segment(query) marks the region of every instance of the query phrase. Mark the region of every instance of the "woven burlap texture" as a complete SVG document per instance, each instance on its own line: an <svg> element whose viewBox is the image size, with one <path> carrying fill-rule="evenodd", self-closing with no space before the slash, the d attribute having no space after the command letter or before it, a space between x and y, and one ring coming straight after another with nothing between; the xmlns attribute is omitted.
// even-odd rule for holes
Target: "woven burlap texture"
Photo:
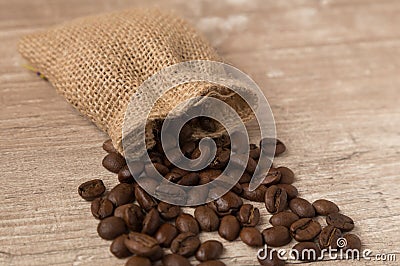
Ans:
<svg viewBox="0 0 400 266"><path fill-rule="evenodd" d="M160 70L168 66L182 62L193 60L204 60L221 61L220 57L207 41L182 19L171 13L167 13L152 9L132 9L117 12L86 17L62 24L46 30L28 35L22 38L19 44L19 51L28 60L30 64L41 72L66 99L70 103L83 114L93 121L98 127L109 135L115 147L122 153L122 126L127 106L140 84ZM154 107L149 118L150 121L163 119L174 106L192 97L212 94L221 98L235 108L243 119L248 121L249 111L245 103L222 88L202 82L197 84L184 84L167 93ZM151 146L153 144L151 131L146 137ZM202 136L200 131L196 136Z"/></svg>

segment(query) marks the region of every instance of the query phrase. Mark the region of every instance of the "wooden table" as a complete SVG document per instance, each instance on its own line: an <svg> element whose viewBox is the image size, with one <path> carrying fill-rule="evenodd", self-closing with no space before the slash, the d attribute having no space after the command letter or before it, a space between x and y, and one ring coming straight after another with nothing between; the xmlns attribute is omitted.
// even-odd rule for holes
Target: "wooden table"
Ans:
<svg viewBox="0 0 400 266"><path fill-rule="evenodd" d="M24 62L16 51L17 40L23 35L76 17L135 6L156 6L177 11L205 34L227 61L250 75L262 88L272 107L277 124L278 136L288 145L288 152L276 160L276 164L288 166L295 170L297 178L296 185L304 197L311 201L321 198L327 198L338 203L343 213L353 217L356 223L355 232L362 238L364 246L374 252L400 255L400 204L399 200L400 146L400 2L393 0L339 0L253 1L237 0L215 1L97 1L93 0L51 1L2 0L0 4L0 85L1 106L0 121L1 175L0 182L0 265L123 265L124 261L115 258L107 251L110 243L99 238L96 232L97 221L90 215L90 204L78 197L77 188L81 182L94 178L101 178L109 188L117 183L116 177L101 167L101 159L105 155L100 146L107 136L77 112L58 94L52 86L21 67ZM249 248L239 241L228 243L224 241L226 248L221 259L228 265L256 265L256 249ZM261 203L263 217L260 229L268 227L269 216ZM379 265L384 263L364 260L353 264ZM202 234L202 240L211 238L220 239L217 234ZM325 265L343 265L342 261L317 263Z"/></svg>

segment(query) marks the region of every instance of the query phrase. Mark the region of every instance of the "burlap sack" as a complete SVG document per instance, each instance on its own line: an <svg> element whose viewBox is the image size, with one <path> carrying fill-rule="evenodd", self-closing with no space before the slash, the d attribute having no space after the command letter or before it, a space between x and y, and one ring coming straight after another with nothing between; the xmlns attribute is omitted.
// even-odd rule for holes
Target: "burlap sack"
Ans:
<svg viewBox="0 0 400 266"><path fill-rule="evenodd" d="M139 9L135 9L81 18L22 38L19 45L19 51L28 60L30 64L43 74L66 99L70 103L83 114L92 120L98 127L109 135L118 150L123 153L121 142L122 136L122 126L127 105L139 86L147 79L160 70L174 64L191 60L205 60L222 61L215 50L189 25L183 20L170 13L164 13L157 10ZM203 82L195 84L180 86L169 92L154 107L150 117L150 121L162 120L174 106L189 98L202 95L212 95L220 98L229 103L245 121L251 116L247 105L240 98L225 89ZM150 146L154 144L151 129L146 137ZM197 131L194 136L200 137L203 132ZM217 134L222 131L218 129Z"/></svg>

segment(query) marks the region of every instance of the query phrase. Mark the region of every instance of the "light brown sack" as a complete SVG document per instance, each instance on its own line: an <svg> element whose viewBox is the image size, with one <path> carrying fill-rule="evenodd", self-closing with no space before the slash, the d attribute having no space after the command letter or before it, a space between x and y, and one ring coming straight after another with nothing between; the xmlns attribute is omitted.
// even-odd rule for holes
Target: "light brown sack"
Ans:
<svg viewBox="0 0 400 266"><path fill-rule="evenodd" d="M92 120L98 127L109 135L115 147L122 153L122 126L127 105L139 86L147 79L157 72L166 67L174 64L191 60L206 60L221 61L221 59L208 42L183 20L170 13L164 13L157 10L139 9L135 9L81 18L22 38L19 45L19 50L32 66L42 73L67 100L71 104L83 114ZM234 108L244 120L249 120L251 116L248 106L240 97L223 88L204 82L200 82L193 84L184 84L167 93L154 107L149 117L150 121L162 120L173 107L187 99L197 96L211 95L222 99ZM145 136L150 146L154 145L153 137L151 131ZM201 137L203 133L197 130L194 137ZM138 120L138 125L144 122ZM151 128L155 123L149 123ZM222 133L220 128L217 133Z"/></svg>

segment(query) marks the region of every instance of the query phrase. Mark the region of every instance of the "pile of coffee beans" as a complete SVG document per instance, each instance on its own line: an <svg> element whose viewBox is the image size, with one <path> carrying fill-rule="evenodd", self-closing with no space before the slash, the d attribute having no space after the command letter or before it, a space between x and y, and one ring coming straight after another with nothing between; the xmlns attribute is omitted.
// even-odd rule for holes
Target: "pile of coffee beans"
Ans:
<svg viewBox="0 0 400 266"><path fill-rule="evenodd" d="M225 265L220 259L224 246L219 241L211 240L201 243L198 235L202 232L218 232L219 236L228 241L233 241L239 238L248 246L260 248L265 244L271 247L279 247L290 243L293 239L297 241L292 250L298 250L296 260L310 261L318 258L302 255L301 250L313 249L318 256L326 248L361 249L361 241L355 234L346 233L354 229L354 221L349 217L340 213L337 204L322 198L312 203L298 196L298 190L293 186L294 174L289 168L272 166L262 183L255 191L249 191L249 183L260 156L261 149L266 145L276 145L275 157L284 152L286 148L282 142L276 139L262 139L259 146L250 143L250 152L245 171L232 189L220 198L203 205L195 207L194 215L184 213L181 207L158 201L139 186L132 177L143 174L152 176L150 168L138 161L129 170L124 159L114 148L110 139L104 142L103 149L108 153L103 160L103 166L112 173L118 174L119 184L104 195L106 188L101 180L95 179L81 184L77 190L82 198L91 202L91 210L94 217L100 220L97 230L100 237L112 241L110 248L111 253L118 258L132 257L126 262L126 266L142 266L151 265L160 260L164 266L192 265L187 258L194 256L201 266L214 266ZM159 138L156 146L148 151L152 163L160 174L170 181L181 185L194 186L207 183L218 177L226 166L231 150L241 149L229 141L234 137L222 136L214 139L217 145L216 157L207 168L196 172L189 172L176 167L168 161L161 147ZM199 156L198 141L191 139L191 126L184 126L180 135L180 145L183 155L193 159ZM273 215L268 221L272 225L261 232L256 228L262 218L258 208L248 203L244 204L243 199L255 202L264 202L267 211ZM261 265L285 265L284 261L278 258L277 252L268 248L266 259L257 258ZM211 132L216 128L209 120L200 120L200 125ZM327 225L323 229L316 216L325 216ZM337 240L342 237L348 242L346 247L338 247ZM213 191L206 191L205 196Z"/></svg>

